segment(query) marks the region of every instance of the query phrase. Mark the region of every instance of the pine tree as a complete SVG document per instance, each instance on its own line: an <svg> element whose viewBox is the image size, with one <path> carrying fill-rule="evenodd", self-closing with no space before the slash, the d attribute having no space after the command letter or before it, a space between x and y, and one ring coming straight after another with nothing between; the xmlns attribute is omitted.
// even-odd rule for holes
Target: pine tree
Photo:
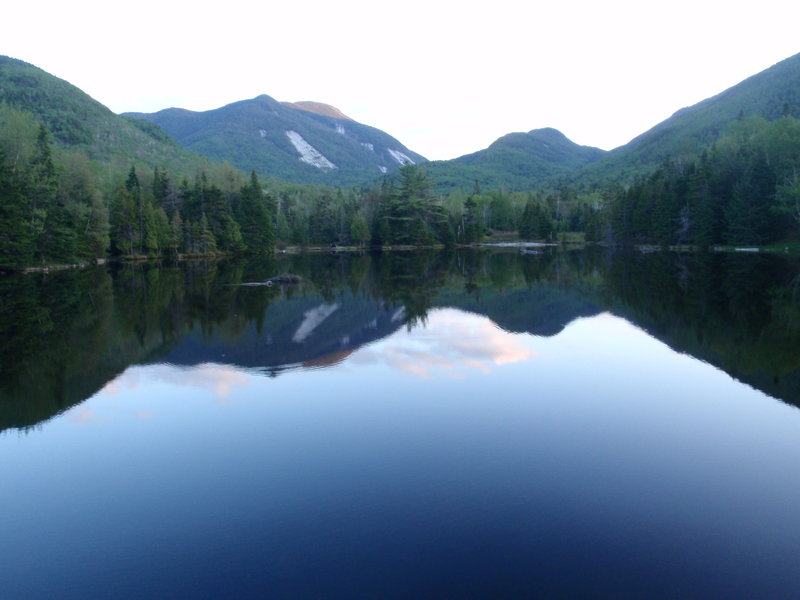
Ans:
<svg viewBox="0 0 800 600"><path fill-rule="evenodd" d="M111 231L110 233L113 254L133 255L138 244L138 237L137 210L135 199L125 186L120 186L112 199L109 218Z"/></svg>
<svg viewBox="0 0 800 600"><path fill-rule="evenodd" d="M131 197L132 204L134 215L131 232L129 232L131 244L131 248L130 252L132 255L134 248L138 248L138 254L143 254L144 230L144 209L140 183L134 166L132 165L129 171L125 184L125 188Z"/></svg>
<svg viewBox="0 0 800 600"><path fill-rule="evenodd" d="M370 238L369 228L366 220L362 213L358 212L350 223L349 232L350 237L353 242L362 247Z"/></svg>
<svg viewBox="0 0 800 600"><path fill-rule="evenodd" d="M14 269L22 267L30 262L33 252L33 244L34 238L29 219L31 209L29 196L26 192L24 182L6 163L3 151L0 148L0 206L0 269Z"/></svg>
<svg viewBox="0 0 800 600"><path fill-rule="evenodd" d="M64 204L58 196L58 177L52 156L48 131L44 126L40 126L34 153L30 165L29 175L31 183L31 197L34 204L31 216L33 225L38 235L34 247L34 255L43 262L55 261L61 263L69 263L75 261L77 247L75 230L71 217Z"/></svg>
<svg viewBox="0 0 800 600"><path fill-rule="evenodd" d="M183 240L184 236L183 231L183 222L180 213L177 209L172 215L170 222L170 234L168 246L171 253L178 254L183 248Z"/></svg>
<svg viewBox="0 0 800 600"><path fill-rule="evenodd" d="M257 175L254 169L251 173L250 181L241 188L236 216L240 225L243 242L248 252L267 254L273 252L275 244L275 228L272 216L268 211L266 199Z"/></svg>
<svg viewBox="0 0 800 600"><path fill-rule="evenodd" d="M477 208L477 203L474 196L469 196L464 204L464 212L462 217L460 242L470 244L480 241L480 226L478 221Z"/></svg>

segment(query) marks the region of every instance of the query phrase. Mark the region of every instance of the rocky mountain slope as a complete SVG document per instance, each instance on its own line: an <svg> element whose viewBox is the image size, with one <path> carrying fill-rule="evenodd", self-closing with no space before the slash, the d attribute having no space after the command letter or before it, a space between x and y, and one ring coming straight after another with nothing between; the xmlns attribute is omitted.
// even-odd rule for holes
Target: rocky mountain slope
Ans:
<svg viewBox="0 0 800 600"><path fill-rule="evenodd" d="M405 165L427 162L425 158L407 148L397 140L383 131L354 121L333 107L315 102L281 103L265 94L252 99L236 102L217 109L201 112L172 108L149 114L131 112L128 116L156 124L186 148L218 160L225 160L244 170L256 170L259 174L293 182L338 185L354 185L366 182Z"/></svg>

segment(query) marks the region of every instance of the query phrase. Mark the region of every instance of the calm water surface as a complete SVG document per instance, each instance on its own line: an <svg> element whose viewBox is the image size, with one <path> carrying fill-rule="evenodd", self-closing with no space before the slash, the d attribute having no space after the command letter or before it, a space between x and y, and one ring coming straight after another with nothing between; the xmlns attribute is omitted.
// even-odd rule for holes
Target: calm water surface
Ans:
<svg viewBox="0 0 800 600"><path fill-rule="evenodd" d="M289 257L278 263L203 264L76 273L2 281L4 299L0 440L0 592L3 598L795 598L800 592L800 354L799 263L784 258L689 255L630 256L578 251L524 256L513 252L406 255ZM281 272L302 273L301 286L240 286Z"/></svg>

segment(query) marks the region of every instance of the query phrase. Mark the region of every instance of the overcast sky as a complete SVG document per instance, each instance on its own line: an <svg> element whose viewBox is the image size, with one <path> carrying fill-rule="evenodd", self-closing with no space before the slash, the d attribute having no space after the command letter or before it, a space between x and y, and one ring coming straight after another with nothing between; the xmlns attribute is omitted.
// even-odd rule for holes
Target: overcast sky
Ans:
<svg viewBox="0 0 800 600"><path fill-rule="evenodd" d="M129 3L4 0L0 25L0 53L27 61L75 85L116 112L132 111L151 112L174 106L203 111L264 93L283 101L315 100L333 105L355 120L384 130L429 159L447 159L480 150L505 133L554 126L577 143L609 149L622 145L678 110L717 93L800 51L800 6L786 0L764 0L748 3L691 1L651 2L618 0L538 2L496 0L479 3L407 0L392 3L356 0L248 2L237 0L206 4L147 0Z"/></svg>

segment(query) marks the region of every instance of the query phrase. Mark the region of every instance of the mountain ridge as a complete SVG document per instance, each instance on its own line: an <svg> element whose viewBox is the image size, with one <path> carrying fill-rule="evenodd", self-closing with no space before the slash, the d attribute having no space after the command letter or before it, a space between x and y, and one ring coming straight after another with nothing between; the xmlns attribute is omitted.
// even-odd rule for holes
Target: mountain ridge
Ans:
<svg viewBox="0 0 800 600"><path fill-rule="evenodd" d="M118 115L74 85L22 60L0 55L0 102L12 108L31 113L45 125L56 142L64 148L81 148L92 159L121 168L129 168L132 162L144 163L151 168L156 165L189 172L199 165L209 166L208 158L187 151L163 131L149 123Z"/></svg>
<svg viewBox="0 0 800 600"><path fill-rule="evenodd" d="M731 123L742 117L757 115L773 121L784 114L800 118L800 52L779 62L700 102L679 109L670 116L634 138L626 144L613 149L603 158L576 173L576 180L584 183L604 177L618 181L626 181L636 176L646 174L658 167L666 158L698 155L721 135Z"/></svg>
<svg viewBox="0 0 800 600"><path fill-rule="evenodd" d="M432 177L438 180L440 189L472 189L476 182L483 188L531 189L570 175L581 168L598 160L606 155L607 151L592 147L578 145L557 129L549 127L522 132L512 132L500 137L485 149L450 160L430 163L428 170Z"/></svg>
<svg viewBox="0 0 800 600"><path fill-rule="evenodd" d="M359 185L406 165L428 162L424 157L410 150L392 136L378 129L352 120L333 107L319 102L283 103L263 94L251 99L242 100L208 111L197 112L173 108L151 113L125 113L130 117L155 124L188 149L218 160L225 160L245 171L254 170L260 174L297 183L313 183L333 185Z"/></svg>
<svg viewBox="0 0 800 600"><path fill-rule="evenodd" d="M671 116L611 151L576 144L557 130L549 127L505 134L484 149L448 160L429 162L384 131L356 122L336 107L318 101L280 102L265 94L208 111L194 111L173 107L153 113L125 113L117 115L80 89L21 60L0 56L0 101L37 114L60 144L85 147L90 157L119 164L134 161L183 168L201 156L289 182L347 186L367 184L404 165L425 163L440 192L473 190L476 185L486 189L530 190L570 185L589 188L607 182L626 183L657 168L666 158L697 156L740 116L759 115L771 120L785 113L800 118L800 54L796 54L698 103L678 109ZM182 153L181 147L196 154Z"/></svg>

